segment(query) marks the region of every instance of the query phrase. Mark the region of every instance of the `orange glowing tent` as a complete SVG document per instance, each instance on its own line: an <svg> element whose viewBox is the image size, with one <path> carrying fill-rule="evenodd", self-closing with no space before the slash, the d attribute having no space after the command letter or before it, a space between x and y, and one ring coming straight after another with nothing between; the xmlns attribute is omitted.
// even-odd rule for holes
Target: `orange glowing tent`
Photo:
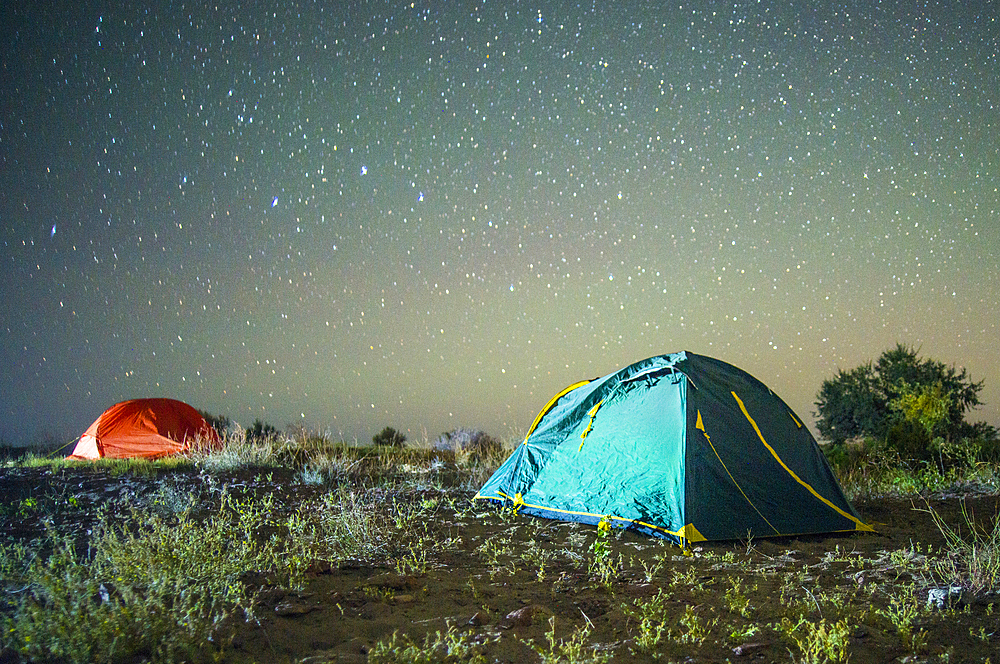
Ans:
<svg viewBox="0 0 1000 664"><path fill-rule="evenodd" d="M148 398L121 402L109 408L84 432L68 459L125 458L156 458L185 451L195 441L213 447L221 446L221 440L218 434L194 408L187 404L176 400L164 398Z"/></svg>

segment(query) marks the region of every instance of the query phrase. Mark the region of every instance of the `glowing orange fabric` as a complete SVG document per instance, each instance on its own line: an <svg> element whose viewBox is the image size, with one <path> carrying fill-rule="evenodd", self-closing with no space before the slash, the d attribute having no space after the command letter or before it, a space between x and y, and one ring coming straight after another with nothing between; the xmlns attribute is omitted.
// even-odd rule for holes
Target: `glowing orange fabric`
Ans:
<svg viewBox="0 0 1000 664"><path fill-rule="evenodd" d="M116 404L104 412L85 432L68 458L75 459L120 458L142 457L151 459L181 452L187 449L195 442L212 447L221 446L221 441L217 433L193 407L177 400L162 398L132 400Z"/></svg>

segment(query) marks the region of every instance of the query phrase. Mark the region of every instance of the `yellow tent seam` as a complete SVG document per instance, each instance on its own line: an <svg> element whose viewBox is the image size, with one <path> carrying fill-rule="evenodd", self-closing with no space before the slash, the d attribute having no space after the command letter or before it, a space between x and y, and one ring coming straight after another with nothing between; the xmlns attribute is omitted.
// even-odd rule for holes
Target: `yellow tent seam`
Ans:
<svg viewBox="0 0 1000 664"><path fill-rule="evenodd" d="M844 511L829 500L821 495L809 484L803 480L787 466L773 448L768 444L758 426L747 410L743 402L733 390L731 394L737 402L744 415L754 429L764 446L769 450L772 455L791 477L819 500L846 518L854 522L857 530L873 531L874 529L858 519L858 518Z"/></svg>
<svg viewBox="0 0 1000 664"><path fill-rule="evenodd" d="M529 428L524 440L525 445L528 439L534 431L544 416L563 396L576 389L591 382L590 380L584 380L575 383L567 387L557 394L543 407L534 420Z"/></svg>
<svg viewBox="0 0 1000 664"><path fill-rule="evenodd" d="M582 449L585 439L593 427L593 422L596 416L597 411L603 403L603 400L599 401L588 413L590 419L587 427L581 436L581 443L577 451L583 450Z"/></svg>
<svg viewBox="0 0 1000 664"><path fill-rule="evenodd" d="M685 528L693 528L693 525L685 526L676 531L672 531L666 528L641 521L618 516L560 509L526 503L523 498L519 493L513 498L498 489L497 494L504 499L514 501L518 507L522 506L545 511L582 516L588 516L600 518L606 518L612 520L637 524L651 529L667 533L678 537L685 538ZM494 497L477 495L476 498L498 500Z"/></svg>
<svg viewBox="0 0 1000 664"><path fill-rule="evenodd" d="M697 414L696 428L702 431L712 450L729 477L747 502L764 521L776 534L781 535L780 531L771 524L750 499L728 469L726 465L722 460L705 429L700 411L698 409Z"/></svg>

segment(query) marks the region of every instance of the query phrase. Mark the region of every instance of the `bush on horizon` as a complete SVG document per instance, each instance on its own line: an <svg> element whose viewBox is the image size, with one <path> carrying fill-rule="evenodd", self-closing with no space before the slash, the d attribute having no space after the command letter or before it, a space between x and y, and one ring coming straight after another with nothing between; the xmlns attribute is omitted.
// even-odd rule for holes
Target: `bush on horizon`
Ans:
<svg viewBox="0 0 1000 664"><path fill-rule="evenodd" d="M407 439L406 436L391 427L386 427L380 432L373 436L372 441L375 446L403 447Z"/></svg>
<svg viewBox="0 0 1000 664"><path fill-rule="evenodd" d="M839 370L834 377L823 382L816 401L817 428L829 444L823 447L830 462L842 472L855 470L858 464L883 459L896 464L910 464L915 471L927 464L933 464L940 475L955 467L970 468L979 462L997 460L1000 446L995 428L983 422L967 423L964 414L981 404L978 397L984 381L972 382L964 368L960 370L930 359L920 358L916 350L899 343L895 348L884 352L874 364L869 362L849 371Z"/></svg>

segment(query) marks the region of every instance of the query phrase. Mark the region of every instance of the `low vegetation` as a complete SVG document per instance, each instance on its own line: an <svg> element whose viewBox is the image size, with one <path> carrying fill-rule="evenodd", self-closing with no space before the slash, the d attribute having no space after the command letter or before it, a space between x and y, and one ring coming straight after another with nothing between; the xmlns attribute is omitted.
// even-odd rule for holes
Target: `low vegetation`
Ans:
<svg viewBox="0 0 1000 664"><path fill-rule="evenodd" d="M0 529L11 534L0 540L0 660L56 662L250 662L255 661L494 662L722 661L752 655L763 661L836 662L904 659L911 661L987 660L1000 644L1000 525L996 513L1000 466L979 449L953 449L935 459L908 459L872 438L830 448L830 460L847 493L880 533L711 543L686 550L601 523L597 528L524 517L470 499L514 445L461 429L430 442L403 444L391 428L374 438L382 445L352 446L312 435L281 436L262 425L251 434L228 431L222 450L195 450L186 456L154 461L71 462L30 456L5 463Z"/></svg>
<svg viewBox="0 0 1000 664"><path fill-rule="evenodd" d="M849 447L857 448L860 441L864 443L863 458L875 454L890 462L905 461L909 472L913 463L931 464L942 474L956 464L969 465L984 461L993 463L1000 462L1000 438L996 429L984 422L969 423L965 417L980 404L979 397L984 382L974 382L963 368L948 367L941 362L919 356L916 350L899 343L895 348L882 353L875 363L869 362L851 370L841 370L832 378L823 381L816 400L817 427L825 440L830 441L830 454L837 460L852 456Z"/></svg>

